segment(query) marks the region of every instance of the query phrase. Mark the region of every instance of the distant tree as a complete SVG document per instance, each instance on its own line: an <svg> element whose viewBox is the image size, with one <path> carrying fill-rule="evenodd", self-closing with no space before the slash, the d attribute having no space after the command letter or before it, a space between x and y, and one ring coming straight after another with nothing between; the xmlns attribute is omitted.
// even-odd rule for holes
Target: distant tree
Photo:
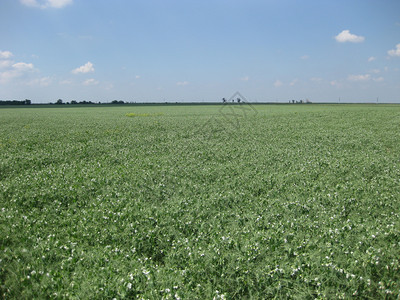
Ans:
<svg viewBox="0 0 400 300"><path fill-rule="evenodd" d="M71 103L71 104L76 105L74 104L78 104L76 100L72 100Z"/></svg>
<svg viewBox="0 0 400 300"><path fill-rule="evenodd" d="M84 100L77 103L80 104L86 104L84 105L91 104L95 104L91 101L88 101Z"/></svg>
<svg viewBox="0 0 400 300"><path fill-rule="evenodd" d="M25 99L24 104L27 105L31 105L31 100L27 99Z"/></svg>
<svg viewBox="0 0 400 300"><path fill-rule="evenodd" d="M240 103L241 101L241 99L239 98L237 98L237 102Z"/></svg>
<svg viewBox="0 0 400 300"><path fill-rule="evenodd" d="M62 99L58 99L56 102L56 104L60 105L64 103L63 102Z"/></svg>
<svg viewBox="0 0 400 300"><path fill-rule="evenodd" d="M124 104L124 101L120 100L114 100L110 103L115 104Z"/></svg>
<svg viewBox="0 0 400 300"><path fill-rule="evenodd" d="M226 98L222 98L223 103L226 103L227 102Z"/></svg>

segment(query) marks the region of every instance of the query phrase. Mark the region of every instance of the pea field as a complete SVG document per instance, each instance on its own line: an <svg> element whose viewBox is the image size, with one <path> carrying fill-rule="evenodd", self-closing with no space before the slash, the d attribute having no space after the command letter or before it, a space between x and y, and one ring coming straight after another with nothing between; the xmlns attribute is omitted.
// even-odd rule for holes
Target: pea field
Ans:
<svg viewBox="0 0 400 300"><path fill-rule="evenodd" d="M354 104L251 105L245 103L218 105L78 106L68 105L38 106L0 109L0 298L7 299L265 299L349 299L397 299L400 294L400 105Z"/></svg>

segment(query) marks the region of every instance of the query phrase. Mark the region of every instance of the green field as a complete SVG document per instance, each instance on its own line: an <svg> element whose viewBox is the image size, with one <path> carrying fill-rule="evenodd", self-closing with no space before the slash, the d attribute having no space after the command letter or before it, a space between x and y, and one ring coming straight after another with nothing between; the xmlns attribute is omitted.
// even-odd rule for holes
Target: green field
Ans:
<svg viewBox="0 0 400 300"><path fill-rule="evenodd" d="M19 108L0 108L0 299L60 298L228 299L295 298L398 298L400 290L400 105L245 105L181 106L162 105L154 106Z"/></svg>

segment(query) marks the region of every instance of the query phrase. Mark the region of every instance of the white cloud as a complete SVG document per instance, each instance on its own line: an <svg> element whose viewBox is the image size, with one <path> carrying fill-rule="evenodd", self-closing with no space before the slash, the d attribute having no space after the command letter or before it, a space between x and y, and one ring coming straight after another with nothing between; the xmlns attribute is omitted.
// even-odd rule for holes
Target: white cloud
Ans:
<svg viewBox="0 0 400 300"><path fill-rule="evenodd" d="M31 7L39 6L39 3L35 0L20 0L21 3L27 6L33 6Z"/></svg>
<svg viewBox="0 0 400 300"><path fill-rule="evenodd" d="M388 53L388 54L393 57L395 56L399 56L400 58L400 43L396 45L396 49L389 50Z"/></svg>
<svg viewBox="0 0 400 300"><path fill-rule="evenodd" d="M17 63L16 63L11 66L15 69L15 70L23 72L26 71L33 70L33 68L34 68L32 63L28 63L21 62Z"/></svg>
<svg viewBox="0 0 400 300"><path fill-rule="evenodd" d="M38 77L34 75L37 75L38 71L32 63L20 62L15 63L10 60L0 60L0 70L4 70L0 74L0 84L5 84L12 83L31 86L38 87L45 87L50 85L53 80L49 77ZM5 56L3 51L3 57L11 57L13 54L6 54Z"/></svg>
<svg viewBox="0 0 400 300"><path fill-rule="evenodd" d="M376 60L376 58L372 56L368 58L368 62L372 62L372 61Z"/></svg>
<svg viewBox="0 0 400 300"><path fill-rule="evenodd" d="M68 85L72 84L72 81L67 79L65 80L61 80L59 83L59 84L64 85Z"/></svg>
<svg viewBox="0 0 400 300"><path fill-rule="evenodd" d="M348 30L344 30L336 36L335 37L336 41L339 42L343 43L346 42L350 42L357 43L362 42L366 39L362 36L358 36L354 34L350 33L350 31Z"/></svg>
<svg viewBox="0 0 400 300"><path fill-rule="evenodd" d="M309 59L309 55L304 55L300 57L302 60L306 60Z"/></svg>
<svg viewBox="0 0 400 300"><path fill-rule="evenodd" d="M4 84L7 83L11 80L17 76L17 73L12 71L6 71L4 72L0 72L0 84Z"/></svg>
<svg viewBox="0 0 400 300"><path fill-rule="evenodd" d="M1 65L6 70L2 72L0 72L0 83L3 84L10 82L12 79L17 78L29 73L30 72L34 71L34 67L33 64L29 63L19 62L14 64L13 65L11 61L3 61Z"/></svg>
<svg viewBox="0 0 400 300"><path fill-rule="evenodd" d="M88 86L92 85L96 85L99 84L99 81L96 80L92 78L90 79L88 79L83 82L83 85Z"/></svg>
<svg viewBox="0 0 400 300"><path fill-rule="evenodd" d="M384 78L383 77L380 77L372 79L376 82L383 82L384 80Z"/></svg>
<svg viewBox="0 0 400 300"><path fill-rule="evenodd" d="M136 74L135 79L140 79L142 77L138 75L137 76Z"/></svg>
<svg viewBox="0 0 400 300"><path fill-rule="evenodd" d="M189 82L185 81L181 82L177 82L177 85L180 86L185 86L189 84Z"/></svg>
<svg viewBox="0 0 400 300"><path fill-rule="evenodd" d="M94 72L95 70L92 63L91 62L87 62L86 64L79 67L73 70L72 71L73 74L85 73Z"/></svg>
<svg viewBox="0 0 400 300"><path fill-rule="evenodd" d="M73 0L20 0L21 3L27 6L32 7L43 8L41 9L50 8L62 8L73 3Z"/></svg>
<svg viewBox="0 0 400 300"><path fill-rule="evenodd" d="M368 72L372 74L377 74L381 72L379 69L373 69Z"/></svg>
<svg viewBox="0 0 400 300"><path fill-rule="evenodd" d="M61 8L68 5L73 3L73 0L47 0L47 5L51 7L57 8Z"/></svg>
<svg viewBox="0 0 400 300"><path fill-rule="evenodd" d="M0 59L7 59L12 57L14 55L9 51L0 51Z"/></svg>
<svg viewBox="0 0 400 300"><path fill-rule="evenodd" d="M5 69L10 67L13 63L13 61L9 60L0 60L0 69Z"/></svg>
<svg viewBox="0 0 400 300"><path fill-rule="evenodd" d="M291 81L293 82L290 82L290 86L294 86L298 81L298 79L294 79L294 80Z"/></svg>
<svg viewBox="0 0 400 300"><path fill-rule="evenodd" d="M349 81L368 81L370 78L370 74L365 74L363 75L349 75L348 78Z"/></svg>
<svg viewBox="0 0 400 300"><path fill-rule="evenodd" d="M273 85L276 87L280 87L284 84L279 80L276 80Z"/></svg>
<svg viewBox="0 0 400 300"><path fill-rule="evenodd" d="M246 81L246 82L250 80L249 76L245 76L239 79L242 81Z"/></svg>
<svg viewBox="0 0 400 300"><path fill-rule="evenodd" d="M341 86L341 84L336 80L332 80L331 82L330 80L330 85L333 86Z"/></svg>

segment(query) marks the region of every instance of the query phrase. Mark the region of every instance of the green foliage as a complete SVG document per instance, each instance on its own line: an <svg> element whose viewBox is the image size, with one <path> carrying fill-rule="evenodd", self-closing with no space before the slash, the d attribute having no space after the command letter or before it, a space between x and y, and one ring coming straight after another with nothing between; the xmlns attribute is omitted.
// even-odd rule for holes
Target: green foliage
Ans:
<svg viewBox="0 0 400 300"><path fill-rule="evenodd" d="M379 105L311 105L304 106L259 105L246 114L226 113L224 106L173 106L136 107L133 116L150 115L158 118L126 118L132 107L71 107L0 109L0 297L8 299L58 298L233 299L260 298L397 298L400 294L400 154L399 106Z"/></svg>
<svg viewBox="0 0 400 300"><path fill-rule="evenodd" d="M146 117L157 116L161 116L164 114L162 113L126 113L126 116L131 117Z"/></svg>

